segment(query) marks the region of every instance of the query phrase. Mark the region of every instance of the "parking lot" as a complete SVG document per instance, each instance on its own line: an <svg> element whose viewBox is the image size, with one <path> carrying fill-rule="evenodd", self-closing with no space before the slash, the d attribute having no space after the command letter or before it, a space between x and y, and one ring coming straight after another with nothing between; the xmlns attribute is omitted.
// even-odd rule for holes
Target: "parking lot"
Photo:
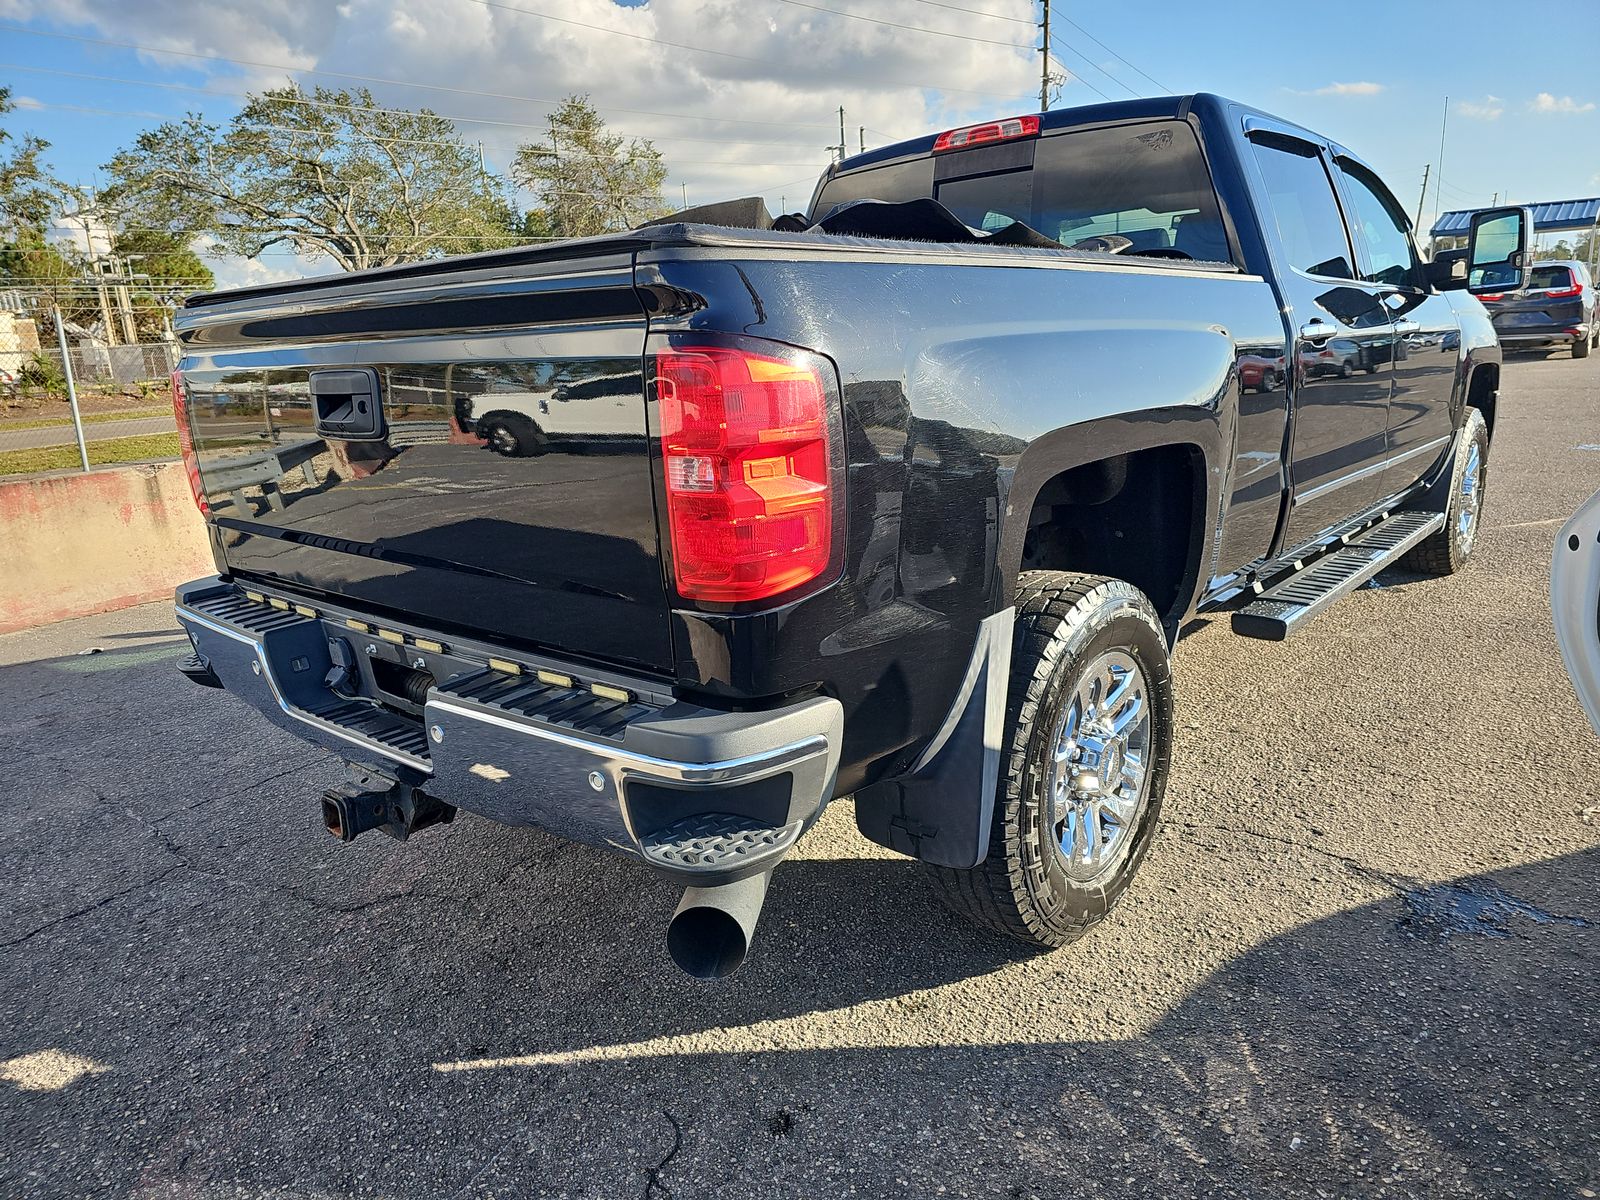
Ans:
<svg viewBox="0 0 1600 1200"><path fill-rule="evenodd" d="M1562 672L1548 618L1548 553L1558 526L1600 483L1600 362L1561 355L1507 363L1479 555L1464 574L1441 582L1388 573L1283 645L1234 639L1224 618L1197 629L1178 646L1179 736L1166 828L1127 903L1077 947L1041 956L972 930L940 907L914 865L860 839L847 801L834 805L776 877L751 963L729 982L703 987L675 973L660 936L677 896L639 866L468 816L400 845L375 834L343 848L322 833L315 800L341 774L337 761L267 726L231 696L194 689L172 670L184 642L159 604L0 639L0 1123L0 1195L165 1197L774 1196L1596 1196L1600 1189L1600 749Z"/></svg>

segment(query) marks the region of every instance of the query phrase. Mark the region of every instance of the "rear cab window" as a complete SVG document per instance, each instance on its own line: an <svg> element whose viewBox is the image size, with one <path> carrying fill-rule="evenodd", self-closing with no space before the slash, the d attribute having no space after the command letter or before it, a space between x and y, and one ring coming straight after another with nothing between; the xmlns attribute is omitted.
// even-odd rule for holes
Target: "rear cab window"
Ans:
<svg viewBox="0 0 1600 1200"><path fill-rule="evenodd" d="M1234 260L1207 164L1193 129L1184 121L1164 120L1053 132L1032 140L915 159L843 175L825 184L812 210L818 218L840 203L863 199L899 202L932 196L972 228L993 231L1019 221L1066 246L1094 237L1121 235L1133 243L1125 253L1228 262Z"/></svg>

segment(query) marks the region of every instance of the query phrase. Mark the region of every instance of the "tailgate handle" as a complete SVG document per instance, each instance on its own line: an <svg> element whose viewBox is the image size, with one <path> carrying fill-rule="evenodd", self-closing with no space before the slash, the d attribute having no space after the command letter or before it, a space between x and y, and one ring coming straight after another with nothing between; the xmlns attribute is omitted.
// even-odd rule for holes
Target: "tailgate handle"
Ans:
<svg viewBox="0 0 1600 1200"><path fill-rule="evenodd" d="M328 438L348 440L381 440L385 436L377 371L370 369L313 371L310 375L310 389L317 433Z"/></svg>

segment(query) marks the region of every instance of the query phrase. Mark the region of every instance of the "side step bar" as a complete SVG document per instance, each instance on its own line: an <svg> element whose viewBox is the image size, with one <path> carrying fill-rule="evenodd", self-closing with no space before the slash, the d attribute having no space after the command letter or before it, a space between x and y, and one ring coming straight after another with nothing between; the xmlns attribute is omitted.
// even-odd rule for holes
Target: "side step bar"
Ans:
<svg viewBox="0 0 1600 1200"><path fill-rule="evenodd" d="M1328 606L1392 564L1414 546L1444 526L1444 513L1400 512L1384 519L1342 548L1328 553L1282 582L1266 590L1257 600L1232 614L1232 631L1240 636L1280 641L1305 625Z"/></svg>

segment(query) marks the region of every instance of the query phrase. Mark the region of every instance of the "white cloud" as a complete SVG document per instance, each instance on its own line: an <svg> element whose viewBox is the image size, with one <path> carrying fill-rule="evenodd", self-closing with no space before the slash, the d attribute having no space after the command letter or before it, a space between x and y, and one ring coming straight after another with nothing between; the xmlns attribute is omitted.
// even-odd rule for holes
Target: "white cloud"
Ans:
<svg viewBox="0 0 1600 1200"><path fill-rule="evenodd" d="M14 95L9 100L17 110L41 110L46 106L34 97L23 95Z"/></svg>
<svg viewBox="0 0 1600 1200"><path fill-rule="evenodd" d="M1557 97L1551 93L1543 92L1538 94L1529 106L1531 111L1542 114L1573 115L1594 111L1596 106L1595 102L1578 102L1570 96Z"/></svg>
<svg viewBox="0 0 1600 1200"><path fill-rule="evenodd" d="M667 160L667 200L695 204L744 195L764 195L772 209L804 207L839 138L838 107L845 106L846 145L854 153L865 125L867 147L988 118L1035 111L1039 73L1033 0L987 0L977 7L1013 20L985 20L907 0L848 6L859 15L951 34L920 33L771 0L656 0L634 8L605 0L525 1L562 22L465 0L210 0L201 6L182 0L0 0L18 11L12 19L160 48L170 53L146 57L155 78L193 82L197 73L233 90L279 84L293 71L174 57L178 50L288 66L307 84L357 88L361 81L305 71L337 72L397 81L367 84L381 105L428 108L456 119L463 137L482 144L491 167L504 170L519 144L542 137L546 115L569 93L587 94L616 133L653 139ZM235 112L232 100L185 97L214 121ZM1082 83L1069 82L1059 105L1099 102ZM266 261L298 269L296 259L273 256ZM219 270L221 278L263 267Z"/></svg>
<svg viewBox="0 0 1600 1200"><path fill-rule="evenodd" d="M1482 101L1462 101L1457 103L1456 110L1460 115L1470 118L1490 121L1497 120L1504 112L1504 101L1499 97L1487 94Z"/></svg>
<svg viewBox="0 0 1600 1200"><path fill-rule="evenodd" d="M1362 97L1376 95L1386 90L1386 85L1369 81L1357 81L1353 82L1335 82L1323 87L1296 93L1303 95L1336 96L1343 97Z"/></svg>
<svg viewBox="0 0 1600 1200"><path fill-rule="evenodd" d="M194 248L206 257L215 277L216 290L278 283L315 275L329 274L334 269L327 263L309 263L292 256L276 260L276 265L259 259L248 259L230 256L214 256L208 253L206 244L197 243Z"/></svg>
<svg viewBox="0 0 1600 1200"><path fill-rule="evenodd" d="M920 33L766 0L665 0L630 8L605 0L572 0L538 7L563 22L464 0L282 0L217 0L195 9L188 0L10 0L26 16L154 47L402 81L369 85L382 104L427 108L460 118L464 134L483 142L491 161L504 167L519 142L539 137L544 116L568 93L588 94L615 131L655 139L668 158L672 184L688 183L691 202L769 189L798 203L828 160L825 145L838 139L837 107L846 108L846 142L854 150L864 124L869 145L997 115L1030 111L1036 103L1037 67L1030 0L995 0L984 7L1015 21L975 21L907 0L880 0L869 15L957 36ZM282 81L285 71L160 55L149 61L177 72L219 73L249 87ZM1091 103L1097 98L1080 85L1068 85L1061 103ZM303 82L358 87L358 81L306 74ZM226 101L204 106L225 116Z"/></svg>

